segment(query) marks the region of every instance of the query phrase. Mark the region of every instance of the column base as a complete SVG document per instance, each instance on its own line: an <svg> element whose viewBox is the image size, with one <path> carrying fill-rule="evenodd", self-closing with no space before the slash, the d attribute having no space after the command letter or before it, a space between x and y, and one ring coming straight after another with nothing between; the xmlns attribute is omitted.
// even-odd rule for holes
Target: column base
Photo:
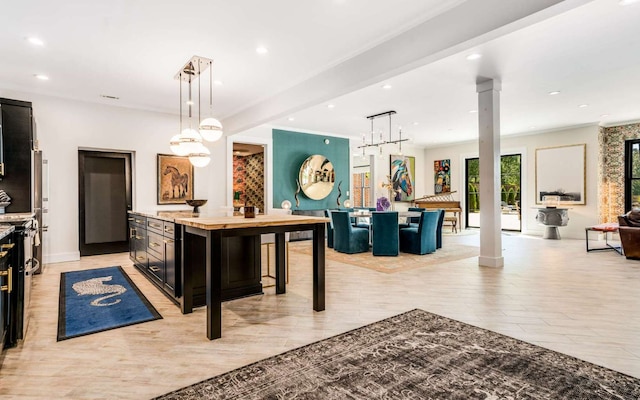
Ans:
<svg viewBox="0 0 640 400"><path fill-rule="evenodd" d="M495 257L479 256L478 261L479 266L486 267L495 267L500 268L504 266L504 257Z"/></svg>

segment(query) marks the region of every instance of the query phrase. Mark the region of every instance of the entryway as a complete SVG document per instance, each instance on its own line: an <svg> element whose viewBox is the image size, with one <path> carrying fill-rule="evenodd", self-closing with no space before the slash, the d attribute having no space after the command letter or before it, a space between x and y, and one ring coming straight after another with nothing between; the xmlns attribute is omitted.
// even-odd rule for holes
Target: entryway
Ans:
<svg viewBox="0 0 640 400"><path fill-rule="evenodd" d="M125 153L78 150L79 184L79 247L81 256L116 253L128 251L128 234L127 211L132 209L132 188L131 153Z"/></svg>

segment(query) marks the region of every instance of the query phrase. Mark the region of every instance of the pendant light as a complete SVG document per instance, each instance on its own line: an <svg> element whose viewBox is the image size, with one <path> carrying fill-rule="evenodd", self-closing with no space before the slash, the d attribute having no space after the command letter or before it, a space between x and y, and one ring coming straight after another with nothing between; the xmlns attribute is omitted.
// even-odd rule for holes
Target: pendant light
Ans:
<svg viewBox="0 0 640 400"><path fill-rule="evenodd" d="M191 164L197 167L204 167L210 163L210 150L203 143L203 137L208 139L213 137L209 132L219 132L218 140L222 135L222 125L216 120L219 129L213 130L209 128L204 130L208 131L204 134L193 128L193 108L195 104L192 98L192 85L195 78L198 78L198 121L201 113L200 89L201 83L201 72L207 68L212 69L212 60L196 56L193 56L175 77L180 82L180 92L179 96L180 104L179 110L180 114L180 133L172 137L169 142L170 149L175 155L188 157ZM188 126L183 129L183 102L182 89L183 82L187 82L188 86ZM212 90L210 81L210 104L212 104Z"/></svg>
<svg viewBox="0 0 640 400"><path fill-rule="evenodd" d="M222 125L219 120L210 116L213 114L212 101L212 62L210 59L209 64L209 69L210 73L209 78L209 117L201 121L199 125L199 132L203 139L210 142L214 142L218 140L222 137L223 133L223 129Z"/></svg>

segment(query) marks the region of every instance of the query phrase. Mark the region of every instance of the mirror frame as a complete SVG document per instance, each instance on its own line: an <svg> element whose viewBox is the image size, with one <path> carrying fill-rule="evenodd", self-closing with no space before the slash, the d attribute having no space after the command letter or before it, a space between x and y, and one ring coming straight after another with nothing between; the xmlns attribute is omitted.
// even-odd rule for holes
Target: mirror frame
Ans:
<svg viewBox="0 0 640 400"><path fill-rule="evenodd" d="M324 156L316 154L308 157L302 164L299 171L298 178L300 187L305 195L309 198L315 200L320 200L326 198L333 190L335 183L335 171L331 162Z"/></svg>

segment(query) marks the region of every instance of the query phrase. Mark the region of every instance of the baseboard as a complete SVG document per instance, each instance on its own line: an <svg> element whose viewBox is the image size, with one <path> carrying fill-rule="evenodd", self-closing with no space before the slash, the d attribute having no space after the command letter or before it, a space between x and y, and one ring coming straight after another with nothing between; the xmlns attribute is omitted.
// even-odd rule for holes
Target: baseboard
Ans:
<svg viewBox="0 0 640 400"><path fill-rule="evenodd" d="M44 256L43 264L50 264L63 262L76 261L80 261L80 251L75 251L77 252L59 253L55 254L45 255Z"/></svg>

